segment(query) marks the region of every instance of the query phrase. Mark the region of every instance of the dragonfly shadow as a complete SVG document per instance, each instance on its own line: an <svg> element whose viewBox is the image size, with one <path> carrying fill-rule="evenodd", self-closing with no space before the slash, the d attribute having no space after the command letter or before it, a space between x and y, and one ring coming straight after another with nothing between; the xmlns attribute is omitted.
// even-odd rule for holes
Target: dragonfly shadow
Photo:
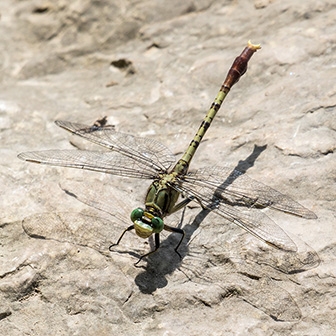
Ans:
<svg viewBox="0 0 336 336"><path fill-rule="evenodd" d="M242 176L235 173L238 171L242 174L246 174L247 170L254 166L254 164L257 159L261 154L267 147L267 145L262 146L254 145L254 148L251 154L244 160L240 160L236 166L232 170L231 174L224 180L222 184L218 186L217 190L221 190L221 189L226 187L234 181L237 177ZM193 222L189 225L187 225L184 229L186 233L187 240L189 241L193 234L199 227L200 225L213 210L207 209L203 209L195 218ZM210 208L215 208L217 203L216 190L210 204Z"/></svg>
<svg viewBox="0 0 336 336"><path fill-rule="evenodd" d="M178 228L182 227L185 232L185 237L180 246L179 251L182 257L182 261L176 252L172 257L171 251L164 248L166 246L176 246L178 242L177 235L171 234L167 237L161 245L161 248L155 253L150 255L146 258L147 264L146 266L140 266L145 270L136 277L135 282L141 292L148 294L153 293L157 288L161 288L166 286L168 282L166 278L167 275L172 273L179 268L183 260L189 253L189 244L194 233L198 229L201 224L212 211L208 209L203 209L194 219L191 223L183 226L185 210L184 207ZM261 153L266 149L267 145L261 146L255 145L253 151L245 160L241 160L233 170L232 168L232 172L220 187L228 185L228 181L232 183L237 176L234 172L238 170L242 173L244 173L255 164L254 163ZM216 202L215 195L212 203Z"/></svg>
<svg viewBox="0 0 336 336"><path fill-rule="evenodd" d="M264 150L266 150L267 146L267 145L260 146L256 145L254 145L254 148L251 154L244 160L240 160L237 165L234 169L239 171L244 174L250 168L254 166L254 163Z"/></svg>
<svg viewBox="0 0 336 336"><path fill-rule="evenodd" d="M202 209L190 223L183 226L186 236L179 249L182 259L181 261L176 254L172 257L172 253L168 249L162 248L156 253L148 257L146 266L142 266L144 270L136 277L135 282L142 293L149 294L153 293L156 289L164 287L168 284L167 276L178 269L191 281L209 287L209 293L216 286L220 297L225 297L235 295L239 297L277 321L298 321L301 317L301 310L290 293L277 284L283 281L297 282L293 276L297 273L318 267L320 260L316 252L296 237L295 242L298 248L298 252L280 250L261 242L256 238L234 226L237 234L233 233L231 229L220 223L202 228L209 242L207 247L203 236L199 238L201 243L194 241L195 234L204 220L211 214L212 209ZM238 171L243 174L254 165L255 161L267 146L255 147L250 156L239 162L228 177L218 188L222 188L233 182L239 176L234 171ZM176 247L177 241L175 235L171 235L163 242L162 247L168 244ZM216 204L216 192L212 200ZM184 215L183 211L180 225L182 225ZM199 294L195 293L195 298Z"/></svg>
<svg viewBox="0 0 336 336"><path fill-rule="evenodd" d="M241 232L242 241L238 238L236 244L240 246L247 245L246 241L252 238L253 244L257 244L256 248L257 252L253 251L249 257L247 252L241 257L244 252L240 252L240 259L254 261L257 256L257 262L260 264L266 265L286 274L293 274L305 271L318 266L320 262L318 255L312 248L297 237L295 237L295 243L298 249L297 251L286 251L261 242L251 235L245 232ZM222 188L226 188L233 183L235 179L246 173L249 168L253 167L255 162L259 156L267 147L267 145L261 146L255 145L252 153L244 160L240 160L236 167L232 169L232 173L217 187L220 193ZM199 228L201 223L210 215L215 208L218 201L216 195L218 190L215 190L212 200L213 207L210 202L210 209L204 209L197 214L192 223L187 225L183 228L186 233L185 246L187 246L195 233ZM187 256L188 252L187 250L182 252L183 256ZM247 251L252 250L248 247L243 248ZM221 245L223 246L225 242L221 239ZM234 225L235 229L241 230L240 229ZM242 174L237 175L237 171ZM246 233L248 238L245 239ZM215 240L219 240L217 236ZM221 226L224 224L218 224Z"/></svg>

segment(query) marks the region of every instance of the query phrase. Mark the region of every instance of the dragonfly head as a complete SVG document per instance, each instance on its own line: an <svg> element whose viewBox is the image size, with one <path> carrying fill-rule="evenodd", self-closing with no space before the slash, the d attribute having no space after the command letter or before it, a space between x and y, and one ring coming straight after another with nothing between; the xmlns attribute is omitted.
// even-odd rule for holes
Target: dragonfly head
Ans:
<svg viewBox="0 0 336 336"><path fill-rule="evenodd" d="M151 213L142 209L143 208L137 208L132 211L131 215L131 219L134 224L134 227L137 235L142 238L146 238L150 237L153 233L158 233L162 231L164 227L164 224L162 218L155 216Z"/></svg>

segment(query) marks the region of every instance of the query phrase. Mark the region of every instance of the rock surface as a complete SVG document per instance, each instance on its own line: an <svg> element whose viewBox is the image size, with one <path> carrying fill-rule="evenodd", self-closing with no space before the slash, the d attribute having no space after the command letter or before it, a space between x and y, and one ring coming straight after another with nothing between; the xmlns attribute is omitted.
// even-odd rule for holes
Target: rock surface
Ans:
<svg viewBox="0 0 336 336"><path fill-rule="evenodd" d="M335 149L336 145L336 55L336 5L334 0L280 1L110 1L34 1L2 0L0 4L0 64L1 68L0 113L1 154L0 159L1 206L0 283L0 327L2 335L313 335L334 335L336 331L335 313L336 189ZM251 177L287 194L317 214L318 219L307 220L272 211L268 213L293 239L298 247L298 253L290 254L273 249L212 213L206 213L194 202L184 212L169 217L170 226L181 222L188 235L181 246L182 262L173 251L179 239L176 235L162 234L162 248L142 262L139 269L132 265L153 245L128 232L113 253L107 250L129 224L129 211L142 204L149 182L113 177L98 173L25 163L17 158L18 152L54 148L63 149L85 145L53 124L58 119L90 124L104 116L118 130L154 139L166 145L178 156L185 150L217 92L233 60L243 49L249 39L263 47L253 56L247 73L232 90L208 132L192 163L192 168L219 165L238 166ZM65 193L64 189L95 195L112 215L87 206Z"/></svg>

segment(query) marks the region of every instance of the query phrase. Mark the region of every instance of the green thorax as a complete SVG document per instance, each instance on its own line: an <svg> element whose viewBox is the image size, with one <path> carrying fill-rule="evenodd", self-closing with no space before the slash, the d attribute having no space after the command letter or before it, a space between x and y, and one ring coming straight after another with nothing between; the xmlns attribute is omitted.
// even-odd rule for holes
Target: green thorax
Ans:
<svg viewBox="0 0 336 336"><path fill-rule="evenodd" d="M171 183L176 184L176 172L171 173L162 175L160 179L153 181L148 190L145 201L146 210L157 216L162 218L171 213L171 211L176 203L180 193L171 187Z"/></svg>

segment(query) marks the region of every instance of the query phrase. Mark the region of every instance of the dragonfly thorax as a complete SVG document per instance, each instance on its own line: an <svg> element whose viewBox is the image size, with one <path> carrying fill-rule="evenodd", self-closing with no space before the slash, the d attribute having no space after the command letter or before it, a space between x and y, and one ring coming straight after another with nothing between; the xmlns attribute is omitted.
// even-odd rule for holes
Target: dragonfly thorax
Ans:
<svg viewBox="0 0 336 336"><path fill-rule="evenodd" d="M170 213L176 202L179 196L179 192L170 186L174 182L177 174L172 173L170 174L164 174L160 179L153 181L147 192L145 203L145 210L141 208L138 208L132 211L131 218L137 235L143 238L147 238L154 233L160 233L164 228L163 217Z"/></svg>
<svg viewBox="0 0 336 336"><path fill-rule="evenodd" d="M176 203L178 199L180 193L171 186L175 180L175 174L171 173L172 174L165 174L160 180L156 180L152 183L147 192L145 203L146 209L148 209L157 216L162 218L171 213L171 211Z"/></svg>

